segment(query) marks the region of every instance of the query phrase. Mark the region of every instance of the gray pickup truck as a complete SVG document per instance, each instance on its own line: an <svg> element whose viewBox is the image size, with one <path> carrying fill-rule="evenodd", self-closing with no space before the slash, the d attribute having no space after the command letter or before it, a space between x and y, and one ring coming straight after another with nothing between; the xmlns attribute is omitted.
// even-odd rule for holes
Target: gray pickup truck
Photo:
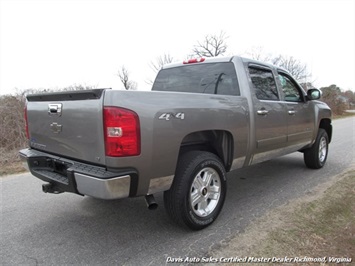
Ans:
<svg viewBox="0 0 355 266"><path fill-rule="evenodd" d="M297 151L304 153L304 161L307 167L315 169L323 167L327 159L328 147L332 137L331 110L325 103L318 101L321 95L320 90L312 89L305 92L287 71L265 63L234 56L221 58L203 59L193 59L182 63L165 65L159 72L153 85L152 91L123 91L103 89L28 95L25 116L30 148L21 150L20 154L33 175L46 182L43 186L43 191L49 193L70 192L102 199L117 199L129 197L145 196L149 209L157 207L153 194L164 191L164 201L167 212L176 222L196 230L204 228L212 223L220 213L226 196L226 173L244 167Z"/></svg>

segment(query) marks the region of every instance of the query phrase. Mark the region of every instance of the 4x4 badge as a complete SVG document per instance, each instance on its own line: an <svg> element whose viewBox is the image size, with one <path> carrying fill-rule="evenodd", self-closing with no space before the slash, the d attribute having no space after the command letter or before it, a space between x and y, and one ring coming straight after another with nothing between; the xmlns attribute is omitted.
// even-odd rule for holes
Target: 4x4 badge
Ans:
<svg viewBox="0 0 355 266"><path fill-rule="evenodd" d="M158 119L161 120L167 120L167 121L171 119L169 118L172 118L184 120L185 116L184 113L180 112L175 114L173 113L164 113L161 115L160 115Z"/></svg>

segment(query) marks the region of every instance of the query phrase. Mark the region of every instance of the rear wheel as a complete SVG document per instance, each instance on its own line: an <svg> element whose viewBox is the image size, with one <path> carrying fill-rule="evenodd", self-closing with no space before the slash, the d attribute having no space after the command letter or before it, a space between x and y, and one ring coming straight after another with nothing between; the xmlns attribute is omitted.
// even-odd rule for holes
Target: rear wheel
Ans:
<svg viewBox="0 0 355 266"><path fill-rule="evenodd" d="M182 155L179 160L174 181L170 190L164 193L164 197L165 207L168 213L175 222L185 225L194 230L200 230L212 224L218 216L223 206L226 194L226 173L223 165L217 156L208 152L193 151Z"/></svg>
<svg viewBox="0 0 355 266"><path fill-rule="evenodd" d="M315 142L312 146L312 147L304 151L304 161L307 167L314 169L318 169L323 167L324 166L327 159L329 139L327 134L325 130L321 128L320 128Z"/></svg>

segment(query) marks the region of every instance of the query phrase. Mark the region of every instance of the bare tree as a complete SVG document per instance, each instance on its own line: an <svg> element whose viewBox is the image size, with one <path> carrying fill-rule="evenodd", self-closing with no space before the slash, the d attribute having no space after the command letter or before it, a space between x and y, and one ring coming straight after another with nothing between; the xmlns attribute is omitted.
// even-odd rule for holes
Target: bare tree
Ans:
<svg viewBox="0 0 355 266"><path fill-rule="evenodd" d="M228 38L223 31L218 35L206 35L203 41L202 42L198 42L194 47L192 51L192 56L203 57L215 57L219 55L223 55L226 52L227 48L226 39Z"/></svg>
<svg viewBox="0 0 355 266"><path fill-rule="evenodd" d="M155 74L163 67L163 65L170 63L172 63L174 59L173 58L170 54L166 54L156 57L155 61L151 61L149 65L151 69L152 69ZM146 82L147 84L152 85L154 81L153 79L147 79Z"/></svg>
<svg viewBox="0 0 355 266"><path fill-rule="evenodd" d="M129 79L129 72L126 68L125 66L122 66L120 70L118 71L118 75L123 85L126 90L136 90L137 88L137 84L136 82Z"/></svg>
<svg viewBox="0 0 355 266"><path fill-rule="evenodd" d="M19 162L18 149L26 147L28 141L26 135L24 114L25 100L23 96L18 94L14 96L12 95L1 95L0 98L0 166L0 175L6 173L6 169L10 169L14 162Z"/></svg>
<svg viewBox="0 0 355 266"><path fill-rule="evenodd" d="M163 65L173 62L173 57L169 54L165 54L156 58L155 62L151 61L150 66L152 70L156 73L157 72L161 69Z"/></svg>
<svg viewBox="0 0 355 266"><path fill-rule="evenodd" d="M89 85L73 84L75 85L72 85L58 90L65 91L72 91L85 90L89 90L96 89L97 86Z"/></svg>
<svg viewBox="0 0 355 266"><path fill-rule="evenodd" d="M266 54L263 47L261 46L255 46L257 47L253 47L248 51L244 53L249 57L249 58L260 61L266 62L270 62L272 56L270 54Z"/></svg>
<svg viewBox="0 0 355 266"><path fill-rule="evenodd" d="M280 55L270 59L271 63L277 66L281 67L285 69L298 81L304 81L311 76L307 69L307 65L298 60L291 56L288 56Z"/></svg>
<svg viewBox="0 0 355 266"><path fill-rule="evenodd" d="M348 106L346 102L339 87L334 84L331 85L327 87L325 87L319 88L322 92L322 101L323 101L328 104L334 114L338 115L342 115Z"/></svg>
<svg viewBox="0 0 355 266"><path fill-rule="evenodd" d="M261 61L268 62L272 64L285 69L298 81L307 85L310 83L308 80L312 75L308 70L306 64L298 60L291 56L287 56L283 55L274 56L270 54L265 53L262 47L253 47L251 50L246 52L246 55L253 59Z"/></svg>

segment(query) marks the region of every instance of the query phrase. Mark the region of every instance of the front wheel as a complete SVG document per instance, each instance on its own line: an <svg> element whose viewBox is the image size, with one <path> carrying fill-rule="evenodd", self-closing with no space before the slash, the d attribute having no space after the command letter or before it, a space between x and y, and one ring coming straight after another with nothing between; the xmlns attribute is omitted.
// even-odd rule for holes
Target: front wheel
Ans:
<svg viewBox="0 0 355 266"><path fill-rule="evenodd" d="M320 128L315 142L312 146L312 147L304 151L304 161L307 167L311 168L312 169L318 169L323 167L324 166L327 159L328 153L328 148L329 140L328 135L324 129Z"/></svg>
<svg viewBox="0 0 355 266"><path fill-rule="evenodd" d="M193 151L182 155L179 160L174 181L170 189L164 193L164 199L165 207L168 213L175 222L186 225L193 230L199 230L204 228L213 223L219 214L223 206L226 194L226 173L223 165L217 156L208 152Z"/></svg>

